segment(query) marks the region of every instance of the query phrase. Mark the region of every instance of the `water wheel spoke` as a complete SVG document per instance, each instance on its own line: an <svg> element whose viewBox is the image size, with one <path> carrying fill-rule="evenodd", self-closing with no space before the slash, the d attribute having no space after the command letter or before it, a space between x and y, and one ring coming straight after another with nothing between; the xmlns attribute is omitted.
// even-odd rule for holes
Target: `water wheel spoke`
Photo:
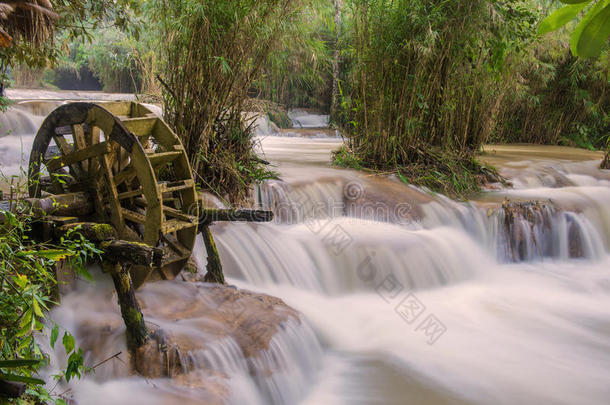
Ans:
<svg viewBox="0 0 610 405"><path fill-rule="evenodd" d="M84 129L82 124L76 124L71 126L71 129L74 142L74 149L84 149L88 146L85 140L85 136ZM87 159L86 161L83 161L76 164L78 166L84 171L87 172L89 169L91 159Z"/></svg>
<svg viewBox="0 0 610 405"><path fill-rule="evenodd" d="M106 204L108 207L113 224L119 231L124 228L125 224L122 212L119 208L120 206L117 189L114 187L115 181L112 169L112 162L108 154L104 154L99 158L101 167L101 169L107 180L108 201Z"/></svg>
<svg viewBox="0 0 610 405"><path fill-rule="evenodd" d="M126 181L128 182L132 180L132 179L136 177L136 170L132 166L128 166L114 176L114 185L118 187L120 185L124 182Z"/></svg>
<svg viewBox="0 0 610 405"><path fill-rule="evenodd" d="M171 151L169 152L160 152L147 154L150 161L154 168L156 168L171 162L181 156L182 156L182 151Z"/></svg>
<svg viewBox="0 0 610 405"><path fill-rule="evenodd" d="M121 211L125 220L128 220L132 222L142 224L146 224L146 215L131 210L126 208L121 208Z"/></svg>
<svg viewBox="0 0 610 405"><path fill-rule="evenodd" d="M54 141L62 155L64 155L64 156L69 154L73 151L73 147L69 144L63 135L54 135L53 138Z"/></svg>
<svg viewBox="0 0 610 405"><path fill-rule="evenodd" d="M184 259L190 257L191 250L186 248L174 235L170 234L166 234L162 236L162 239L173 252L179 257Z"/></svg>
<svg viewBox="0 0 610 405"><path fill-rule="evenodd" d="M142 188L137 188L139 189L123 192L118 194L118 199L121 200L143 195L143 191Z"/></svg>
<svg viewBox="0 0 610 405"><path fill-rule="evenodd" d="M54 171L62 167L68 166L73 164L90 158L109 153L110 151L109 145L105 142L90 146L83 149L76 150L61 157L51 159L45 162L45 166L51 171Z"/></svg>
<svg viewBox="0 0 610 405"><path fill-rule="evenodd" d="M166 234L176 232L188 228L197 227L198 223L196 220L190 221L185 221L177 219L172 219L164 222L161 227L161 233Z"/></svg>
<svg viewBox="0 0 610 405"><path fill-rule="evenodd" d="M189 215L177 209L164 205L163 206L163 210L164 214L168 217L175 218L179 220L187 222L192 223L196 222L198 220L197 216Z"/></svg>

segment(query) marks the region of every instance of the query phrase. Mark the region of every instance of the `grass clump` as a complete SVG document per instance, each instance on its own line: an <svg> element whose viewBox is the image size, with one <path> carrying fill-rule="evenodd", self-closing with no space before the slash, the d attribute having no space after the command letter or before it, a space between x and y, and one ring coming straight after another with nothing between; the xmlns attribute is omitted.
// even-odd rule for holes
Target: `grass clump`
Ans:
<svg viewBox="0 0 610 405"><path fill-rule="evenodd" d="M360 170L370 170L382 174L394 174L405 183L427 188L434 192L441 193L455 199L467 200L474 194L480 191L483 185L494 182L504 183L504 179L500 176L495 168L484 164L477 160L469 153L460 153L444 151L438 148L425 150L420 149L416 151L420 156L414 159L417 163L406 165L394 166L372 161L364 161L356 154L351 151L345 145L333 153L333 164L342 167Z"/></svg>
<svg viewBox="0 0 610 405"><path fill-rule="evenodd" d="M359 170L363 168L363 162L352 152L351 152L347 146L343 145L337 150L333 152L332 157L332 161L334 165L346 168L355 169Z"/></svg>

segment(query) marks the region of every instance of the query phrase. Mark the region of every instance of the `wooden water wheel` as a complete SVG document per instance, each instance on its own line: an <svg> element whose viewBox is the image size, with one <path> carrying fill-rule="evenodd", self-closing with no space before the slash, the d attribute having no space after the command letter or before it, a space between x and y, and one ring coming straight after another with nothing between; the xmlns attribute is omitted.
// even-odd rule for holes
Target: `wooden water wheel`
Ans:
<svg viewBox="0 0 610 405"><path fill-rule="evenodd" d="M132 278L136 288L148 279L173 279L190 257L196 239L198 220L198 207L195 186L189 162L181 142L164 121L143 105L135 102L112 102L88 103L78 102L60 106L45 119L34 140L29 165L29 195L37 198L67 193L86 192L93 202L94 212L89 215L95 222L111 223L121 238L163 248L164 256L161 267L154 269L138 266L131 267Z"/></svg>

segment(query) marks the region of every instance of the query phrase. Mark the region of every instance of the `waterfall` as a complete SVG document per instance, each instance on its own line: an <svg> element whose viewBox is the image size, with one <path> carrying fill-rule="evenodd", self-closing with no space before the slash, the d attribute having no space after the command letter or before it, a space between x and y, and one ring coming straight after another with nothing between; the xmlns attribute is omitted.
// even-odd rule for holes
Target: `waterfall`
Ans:
<svg viewBox="0 0 610 405"><path fill-rule="evenodd" d="M402 182L398 178L329 167L330 152L342 144L340 138L307 137L326 129L327 117L293 110L294 133L262 130L257 152L272 163L281 177L256 186L252 205L275 212L273 223L216 223L211 226L230 287L173 280L145 284L137 293L150 329L161 328L167 335L167 353L175 356L175 370L152 378L130 375L126 356L106 362L83 380L58 385L62 391L71 389L78 404L180 403L185 404L404 404L606 404L610 395L610 205L610 172L598 170L599 154L581 150L536 146L492 146L483 158L500 169L513 187L485 190L468 202L457 202ZM96 273L96 285L81 284L52 311L53 320L74 334L79 345L85 348L85 364L96 364L119 352L126 353L124 328L108 276ZM45 103L19 103L0 118L11 134L0 138L0 169L17 173L27 154L37 125L56 101ZM246 306L218 296L217 289L242 297L252 293ZM65 366L65 356L58 344L55 351L46 346L54 365ZM204 268L206 255L200 238L193 257ZM163 365L157 357L146 365L153 373ZM255 332L274 326L263 337ZM59 370L46 370L46 381Z"/></svg>

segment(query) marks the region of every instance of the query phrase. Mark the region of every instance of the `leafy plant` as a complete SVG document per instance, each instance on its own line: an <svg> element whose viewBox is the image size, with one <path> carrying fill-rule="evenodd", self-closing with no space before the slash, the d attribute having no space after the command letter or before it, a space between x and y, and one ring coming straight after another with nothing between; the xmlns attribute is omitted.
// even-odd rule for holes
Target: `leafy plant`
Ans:
<svg viewBox="0 0 610 405"><path fill-rule="evenodd" d="M58 245L37 242L31 238L34 216L29 205L17 205L13 211L0 211L0 378L32 384L43 384L41 380L34 376L39 368L48 364L48 357L41 349L36 338L49 332L47 313L55 303L52 297L56 295L57 283L54 272L54 267L60 260L68 261L75 273L87 277L86 263L88 259L96 257L100 252L93 244L85 239L76 229L64 236ZM81 376L89 370L84 366L82 350L75 347L74 337L65 330L63 342L68 358L67 368L58 376L67 380ZM28 389L27 394L32 397L44 402L52 397L43 386ZM50 332L51 347L54 348L59 332L57 324Z"/></svg>
<svg viewBox="0 0 610 405"><path fill-rule="evenodd" d="M29 368L40 365L41 360L0 360L0 379L31 384L44 384L44 381L40 379L21 375L12 373L11 371L7 371L7 369L18 369Z"/></svg>
<svg viewBox="0 0 610 405"><path fill-rule="evenodd" d="M572 33L571 37L570 46L573 55L585 58L596 57L600 55L610 34L610 1L606 0L561 0L565 5L554 12L547 17L540 23L538 31L541 35L549 32L554 31L564 26L571 21L581 16L579 21Z"/></svg>
<svg viewBox="0 0 610 405"><path fill-rule="evenodd" d="M182 139L193 169L201 186L232 202L244 200L249 192L250 183L261 177L261 168L254 167L260 164L252 153L253 139L252 125L242 113L250 109L248 92L261 75L262 69L277 44L290 29L299 14L300 0L276 0L228 2L213 2L189 0L165 0L146 3L149 17L158 27L159 59L162 63L160 79L163 84L164 117Z"/></svg>

